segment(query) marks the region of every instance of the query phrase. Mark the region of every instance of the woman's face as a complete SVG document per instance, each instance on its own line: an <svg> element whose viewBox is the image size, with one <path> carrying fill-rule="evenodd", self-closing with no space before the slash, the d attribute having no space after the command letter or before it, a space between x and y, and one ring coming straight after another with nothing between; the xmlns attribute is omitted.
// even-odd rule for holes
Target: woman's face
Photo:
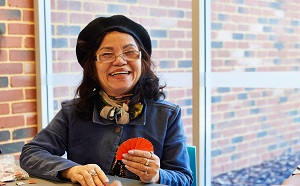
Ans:
<svg viewBox="0 0 300 186"><path fill-rule="evenodd" d="M141 57L131 61L124 60L121 56L117 56L116 60L112 62L104 63L100 61L95 61L98 77L102 88L108 95L113 96L120 96L126 94L135 86L141 75ZM96 52L96 55L100 55L104 58L108 55L112 55L112 53L117 55L126 52L139 51L137 44L132 36L128 34L115 31L106 34L99 48Z"/></svg>

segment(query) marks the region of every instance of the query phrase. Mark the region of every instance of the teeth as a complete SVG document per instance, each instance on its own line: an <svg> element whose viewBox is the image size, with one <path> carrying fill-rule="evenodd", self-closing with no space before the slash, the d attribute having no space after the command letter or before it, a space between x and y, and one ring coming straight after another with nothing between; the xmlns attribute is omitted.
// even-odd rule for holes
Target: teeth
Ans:
<svg viewBox="0 0 300 186"><path fill-rule="evenodd" d="M127 72L115 72L110 74L112 76L113 76L121 74L130 74Z"/></svg>

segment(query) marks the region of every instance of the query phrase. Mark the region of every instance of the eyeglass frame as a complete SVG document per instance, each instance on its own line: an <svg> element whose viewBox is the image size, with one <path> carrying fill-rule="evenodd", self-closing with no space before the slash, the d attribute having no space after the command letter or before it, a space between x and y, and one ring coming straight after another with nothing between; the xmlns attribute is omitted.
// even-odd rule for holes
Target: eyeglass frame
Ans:
<svg viewBox="0 0 300 186"><path fill-rule="evenodd" d="M128 62L128 60L125 60L123 57L123 56L126 51L121 52L123 53L116 54L113 52L109 52L113 54L114 54L115 58L113 61L107 62L103 62L101 61L99 56L101 53L96 54L94 58L95 60L101 63L112 63L116 61L119 56L123 59L123 60ZM135 52L139 52L138 58L136 59L141 59L141 56L142 54L140 50L132 50Z"/></svg>

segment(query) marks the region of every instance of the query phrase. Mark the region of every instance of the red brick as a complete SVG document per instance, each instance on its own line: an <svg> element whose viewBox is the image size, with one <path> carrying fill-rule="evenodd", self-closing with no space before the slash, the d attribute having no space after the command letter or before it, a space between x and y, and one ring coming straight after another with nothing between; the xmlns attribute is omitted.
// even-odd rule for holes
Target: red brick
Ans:
<svg viewBox="0 0 300 186"><path fill-rule="evenodd" d="M185 51L185 54L186 58L191 59L192 62L192 58L193 52L192 51Z"/></svg>
<svg viewBox="0 0 300 186"><path fill-rule="evenodd" d="M9 104L0 104L0 115L9 114Z"/></svg>
<svg viewBox="0 0 300 186"><path fill-rule="evenodd" d="M185 36L185 32L183 31L169 31L169 34L170 38L176 39L177 38L183 38Z"/></svg>
<svg viewBox="0 0 300 186"><path fill-rule="evenodd" d="M187 144L193 144L193 140L192 136L187 136Z"/></svg>
<svg viewBox="0 0 300 186"><path fill-rule="evenodd" d="M24 65L23 69L25 74L36 74L35 63L32 63L26 62Z"/></svg>
<svg viewBox="0 0 300 186"><path fill-rule="evenodd" d="M15 127L24 126L25 122L24 121L24 117L22 116L12 116L8 117L0 117L0 128L11 128Z"/></svg>
<svg viewBox="0 0 300 186"><path fill-rule="evenodd" d="M230 160L230 156L226 155L228 156L222 156L218 158L216 158L217 160L218 165L219 164L224 162L228 162Z"/></svg>
<svg viewBox="0 0 300 186"><path fill-rule="evenodd" d="M32 24L25 24L15 23L11 23L9 24L8 25L8 33L11 34L17 34L30 35L34 35L34 25Z"/></svg>
<svg viewBox="0 0 300 186"><path fill-rule="evenodd" d="M183 51L178 51L170 50L168 53L168 58L172 59L176 58L174 59L183 58Z"/></svg>
<svg viewBox="0 0 300 186"><path fill-rule="evenodd" d="M6 91L0 91L0 102L10 101L14 101L21 100L24 98L23 93L23 91L21 90L10 90Z"/></svg>
<svg viewBox="0 0 300 186"><path fill-rule="evenodd" d="M57 5L56 7L57 2L52 0L51 3L51 8L52 6L54 10L54 6L56 9Z"/></svg>
<svg viewBox="0 0 300 186"><path fill-rule="evenodd" d="M168 93L168 98L171 98L169 99L174 98L181 98L185 96L185 91L183 90L173 90L175 91L170 91L169 95Z"/></svg>
<svg viewBox="0 0 300 186"><path fill-rule="evenodd" d="M238 43L237 42L233 42L227 41L225 42L224 43L224 48L228 49L231 48L236 48Z"/></svg>
<svg viewBox="0 0 300 186"><path fill-rule="evenodd" d="M36 99L36 89L26 89L25 92L25 99Z"/></svg>
<svg viewBox="0 0 300 186"><path fill-rule="evenodd" d="M26 37L25 40L25 47L28 48L35 48L35 41L34 37Z"/></svg>
<svg viewBox="0 0 300 186"><path fill-rule="evenodd" d="M58 63L53 63L52 67L53 65L53 72L55 73L64 72L62 73L66 72L69 72L69 63L65 63L62 62Z"/></svg>
<svg viewBox="0 0 300 186"><path fill-rule="evenodd" d="M159 43L159 48L175 48L176 44L176 41L174 40L160 40Z"/></svg>
<svg viewBox="0 0 300 186"><path fill-rule="evenodd" d="M29 125L36 125L37 123L37 114L26 114L26 123L27 127Z"/></svg>
<svg viewBox="0 0 300 186"><path fill-rule="evenodd" d="M150 8L149 13L150 11L153 16L162 17L166 17L168 12L166 11L168 10L157 8ZM158 21L154 19L153 19L152 20L156 22Z"/></svg>
<svg viewBox="0 0 300 186"><path fill-rule="evenodd" d="M159 6L171 7L175 7L176 5L176 1L172 0L159 0Z"/></svg>
<svg viewBox="0 0 300 186"><path fill-rule="evenodd" d="M156 27L158 26L158 22L157 19L149 18L140 18L139 24L140 22L145 28L149 28L148 31L149 32L151 27ZM158 14L157 16L159 16Z"/></svg>
<svg viewBox="0 0 300 186"><path fill-rule="evenodd" d="M1 40L0 44L0 48L20 48L22 45L22 38L20 37L14 37L4 36L0 38Z"/></svg>
<svg viewBox="0 0 300 186"><path fill-rule="evenodd" d="M54 12L56 13L52 13L51 16L51 22L54 23L64 23L68 22L68 13L66 12Z"/></svg>
<svg viewBox="0 0 300 186"><path fill-rule="evenodd" d="M82 72L82 67L78 64L80 63L71 63L71 71L74 72Z"/></svg>
<svg viewBox="0 0 300 186"><path fill-rule="evenodd" d="M163 59L167 58L167 52L166 51L162 51L154 50L153 52L152 50L152 55L155 60L155 58L158 59Z"/></svg>
<svg viewBox="0 0 300 186"><path fill-rule="evenodd" d="M194 33L190 30L189 32L188 30L186 31L185 32L186 37L191 39L193 34Z"/></svg>
<svg viewBox="0 0 300 186"><path fill-rule="evenodd" d="M71 23L75 23L84 24L84 26L87 22L87 20L91 20L95 17L92 16L92 14L88 14L78 13L75 14L73 13L68 17L70 17L70 21Z"/></svg>
<svg viewBox="0 0 300 186"><path fill-rule="evenodd" d="M77 59L75 54L74 56L74 51L73 49L71 50L61 50L57 51L57 60L62 61L76 61Z"/></svg>
<svg viewBox="0 0 300 186"><path fill-rule="evenodd" d="M224 11L230 13L228 14L232 14L236 12L237 12L237 8L235 6L225 5L224 7Z"/></svg>
<svg viewBox="0 0 300 186"><path fill-rule="evenodd" d="M30 10L23 10L23 20L29 22L34 22L34 11Z"/></svg>
<svg viewBox="0 0 300 186"><path fill-rule="evenodd" d="M20 113L32 112L36 112L36 102L20 102L18 103L13 103L12 106L12 112L13 114Z"/></svg>
<svg viewBox="0 0 300 186"><path fill-rule="evenodd" d="M105 12L106 7L106 3L102 3L98 1L93 3L91 2L87 2L83 3L83 8L84 12Z"/></svg>
<svg viewBox="0 0 300 186"><path fill-rule="evenodd" d="M224 6L223 5L216 2L212 2L211 5L211 9L215 11L213 12L222 12L224 10Z"/></svg>
<svg viewBox="0 0 300 186"><path fill-rule="evenodd" d="M185 127L187 127L186 130L187 128L188 130L188 126L192 126L192 118L191 117L189 118L183 118L182 120L184 124Z"/></svg>
<svg viewBox="0 0 300 186"><path fill-rule="evenodd" d="M81 2L77 1L57 1L57 9L60 10L81 10Z"/></svg>
<svg viewBox="0 0 300 186"><path fill-rule="evenodd" d="M32 50L13 50L9 51L9 56L11 57L9 57L11 61L34 61L35 59L35 52Z"/></svg>
<svg viewBox="0 0 300 186"><path fill-rule="evenodd" d="M69 40L69 44L70 48L74 49L76 46L77 42L77 38L70 38ZM77 59L76 58L76 60L77 60Z"/></svg>
<svg viewBox="0 0 300 186"><path fill-rule="evenodd" d="M178 41L178 48L186 48L184 49L188 48L192 48L192 41L186 40L184 41Z"/></svg>
<svg viewBox="0 0 300 186"><path fill-rule="evenodd" d="M185 19L186 17L187 19L192 20L193 15L192 11L187 11L185 15ZM190 31L191 33L191 30ZM191 35L192 37L192 34Z"/></svg>
<svg viewBox="0 0 300 186"><path fill-rule="evenodd" d="M15 7L26 8L33 8L33 1L31 0L7 0L7 4L11 7Z"/></svg>
<svg viewBox="0 0 300 186"><path fill-rule="evenodd" d="M188 9L192 9L192 1L188 0L190 1L184 0L178 0L177 3L178 3L178 7L181 8Z"/></svg>
<svg viewBox="0 0 300 186"><path fill-rule="evenodd" d="M11 77L11 86L14 87L35 87L36 85L36 77L34 76L13 76L15 77Z"/></svg>
<svg viewBox="0 0 300 186"><path fill-rule="evenodd" d="M20 63L2 63L4 64L0 64L0 74L4 75L5 74L21 74L23 71L23 65Z"/></svg>
<svg viewBox="0 0 300 186"><path fill-rule="evenodd" d="M157 6L158 5L158 1L160 0L150 0L152 1L146 0L139 0L140 4L146 6L144 5L148 5Z"/></svg>
<svg viewBox="0 0 300 186"><path fill-rule="evenodd" d="M192 23L191 20L179 20L178 22L178 26L179 28L183 28L190 29L192 27Z"/></svg>
<svg viewBox="0 0 300 186"><path fill-rule="evenodd" d="M0 47L0 61L7 61L8 60L7 55L7 51L6 50L2 50ZM0 39L1 39L1 38L0 37Z"/></svg>
<svg viewBox="0 0 300 186"><path fill-rule="evenodd" d="M227 31L232 32L237 30L237 26L234 24L225 24L224 26L224 30Z"/></svg>
<svg viewBox="0 0 300 186"><path fill-rule="evenodd" d="M60 97L64 97L69 96L70 92L69 91L69 87L54 87L53 90L53 95L55 98Z"/></svg>
<svg viewBox="0 0 300 186"><path fill-rule="evenodd" d="M129 11L131 15L146 16L149 14L147 10L149 9L143 7L137 6L130 6L129 9Z"/></svg>
<svg viewBox="0 0 300 186"><path fill-rule="evenodd" d="M226 58L230 57L230 52L228 50L224 51L225 50L219 50L221 51L217 51L217 57L222 58ZM222 64L223 66L223 63Z"/></svg>

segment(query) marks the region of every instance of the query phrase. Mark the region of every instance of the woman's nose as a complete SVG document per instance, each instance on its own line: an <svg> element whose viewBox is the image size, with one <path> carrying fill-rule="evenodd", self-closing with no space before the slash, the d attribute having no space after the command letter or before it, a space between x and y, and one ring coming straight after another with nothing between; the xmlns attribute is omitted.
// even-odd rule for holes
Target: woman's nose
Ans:
<svg viewBox="0 0 300 186"><path fill-rule="evenodd" d="M114 66L122 66L128 63L127 62L127 61L123 59L122 54L120 54L116 56L116 59L113 63Z"/></svg>

